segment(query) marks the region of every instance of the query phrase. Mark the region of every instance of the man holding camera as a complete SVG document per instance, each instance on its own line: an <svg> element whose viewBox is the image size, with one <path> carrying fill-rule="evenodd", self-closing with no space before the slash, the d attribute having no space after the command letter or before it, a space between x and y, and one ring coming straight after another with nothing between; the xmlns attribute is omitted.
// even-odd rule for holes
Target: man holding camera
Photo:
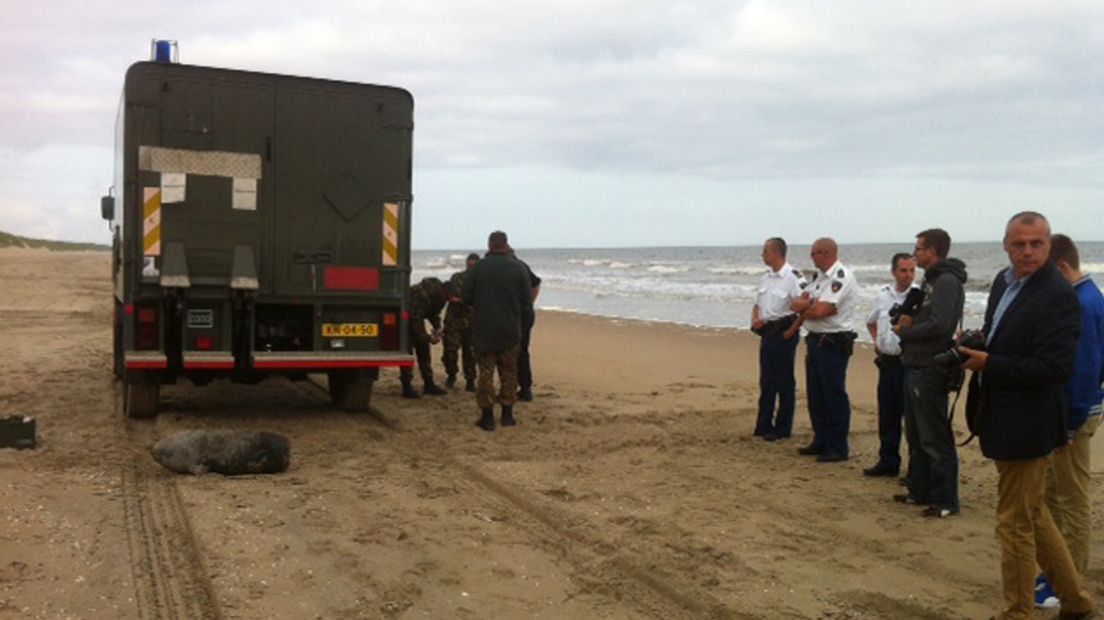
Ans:
<svg viewBox="0 0 1104 620"><path fill-rule="evenodd" d="M953 362L950 367L936 362L936 356L953 346L955 332L962 318L965 295L963 285L968 278L962 261L948 257L951 241L949 233L936 227L918 233L914 253L918 265L926 271L922 287L924 297L914 316L902 316L895 329L901 341L903 363L906 369L906 393L905 426L909 447L908 493L895 496L896 500L906 503L928 505L922 514L929 517L946 517L959 512L958 475L958 460L954 435L948 415L948 396L952 374L961 372Z"/></svg>
<svg viewBox="0 0 1104 620"><path fill-rule="evenodd" d="M794 367L796 350L799 339L797 316L790 308L791 303L801 294L807 283L803 275L786 261L787 245L783 239L774 236L763 243L762 261L771 269L763 275L752 312L751 329L761 337L759 354L760 374L760 388L759 409L754 434L767 442L790 437L795 407L795 386ZM775 415L776 399L779 406Z"/></svg>
<svg viewBox="0 0 1104 620"><path fill-rule="evenodd" d="M877 356L875 362L879 370L877 391L878 411L878 427L880 443L879 461L873 466L862 471L865 476L876 477L880 476L897 477L902 460L899 453L901 436L901 424L905 406L905 370L902 364L900 340L892 328L904 316L915 312L914 302L919 296L921 290L914 285L916 261L910 254L898 253L893 255L891 262L891 272L895 283L883 287L878 293L874 309L867 319L867 328L874 342Z"/></svg>
<svg viewBox="0 0 1104 620"><path fill-rule="evenodd" d="M1060 620L1091 619L1096 609L1043 497L1053 449L1066 444L1064 391L1072 373L1080 329L1080 314L1077 294L1049 258L1052 232L1044 215L1024 211L1012 217L1005 228L1004 246L1012 265L998 273L990 291L983 330L987 339L984 349L961 347L957 349L967 357L962 367L974 371L968 405L971 428L978 434L983 455L994 460L999 474L996 529L1001 549L1001 572L1005 607L997 616L998 620L1026 620L1034 617L1036 562L1043 570L1061 601Z"/></svg>

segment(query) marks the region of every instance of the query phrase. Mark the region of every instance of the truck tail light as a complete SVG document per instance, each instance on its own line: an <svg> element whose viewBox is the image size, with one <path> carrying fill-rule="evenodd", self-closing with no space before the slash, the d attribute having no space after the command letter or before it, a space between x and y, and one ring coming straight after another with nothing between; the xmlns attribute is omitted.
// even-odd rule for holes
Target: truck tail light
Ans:
<svg viewBox="0 0 1104 620"><path fill-rule="evenodd" d="M381 349L386 350L397 350L399 347L399 321L396 313L385 313L382 318L382 325L380 330L379 341Z"/></svg>
<svg viewBox="0 0 1104 620"><path fill-rule="evenodd" d="M213 338L210 336L197 336L195 339L195 350L200 351L210 351L213 347Z"/></svg>
<svg viewBox="0 0 1104 620"><path fill-rule="evenodd" d="M138 350L157 350L159 345L158 330L158 309L155 307L145 306L138 306L136 310L137 317L136 346Z"/></svg>

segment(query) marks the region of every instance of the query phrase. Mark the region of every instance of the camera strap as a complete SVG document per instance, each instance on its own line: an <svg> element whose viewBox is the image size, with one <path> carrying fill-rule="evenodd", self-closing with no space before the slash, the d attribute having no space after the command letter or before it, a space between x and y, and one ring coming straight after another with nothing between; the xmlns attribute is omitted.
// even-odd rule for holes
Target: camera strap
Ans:
<svg viewBox="0 0 1104 620"><path fill-rule="evenodd" d="M967 385L968 382L965 376L965 371L959 367L954 368L962 373L962 379L958 382L958 386L956 390L954 399L950 407L948 419L948 425L951 429L953 437L953 420L956 407L963 390ZM963 447L970 443L977 435L972 430L969 436L962 442L958 444L958 447ZM962 332L964 325L964 317L960 314L959 325L959 331ZM957 346L957 339L954 344Z"/></svg>

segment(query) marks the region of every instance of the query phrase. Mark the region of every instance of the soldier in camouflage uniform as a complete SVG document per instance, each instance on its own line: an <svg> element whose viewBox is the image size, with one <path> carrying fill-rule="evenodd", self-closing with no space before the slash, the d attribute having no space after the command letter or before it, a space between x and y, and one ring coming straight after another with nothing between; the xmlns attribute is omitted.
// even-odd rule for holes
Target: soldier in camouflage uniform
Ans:
<svg viewBox="0 0 1104 620"><path fill-rule="evenodd" d="M417 358L419 370L423 380L423 392L428 395L441 395L447 393L434 383L430 346L440 341L441 320L440 314L448 299L447 287L439 279L430 277L410 287L409 320L408 324L410 345ZM413 387L413 368L404 366L401 370L402 394L404 398L418 398L418 393ZM433 328L432 333L426 331L425 321L429 321Z"/></svg>
<svg viewBox="0 0 1104 620"><path fill-rule="evenodd" d="M474 343L471 324L471 308L463 304L461 297L465 276L479 259L479 254L472 253L468 255L466 262L466 270L453 274L450 280L451 294L445 314L444 325L442 361L447 373L446 387L455 387L458 370L458 362L462 351L463 372L466 382L465 391L475 392L476 369Z"/></svg>
<svg viewBox="0 0 1104 620"><path fill-rule="evenodd" d="M472 324L479 371L476 401L483 415L476 425L487 431L494 431L496 426L492 406L497 402L502 408L501 425L514 426L513 408L517 397L517 358L520 345L523 307L532 305L531 289L527 273L520 263L511 256L506 233L496 230L488 238L488 254L475 264L465 279L462 297L465 303L473 307ZM494 387L494 374L497 369L501 386L496 397Z"/></svg>

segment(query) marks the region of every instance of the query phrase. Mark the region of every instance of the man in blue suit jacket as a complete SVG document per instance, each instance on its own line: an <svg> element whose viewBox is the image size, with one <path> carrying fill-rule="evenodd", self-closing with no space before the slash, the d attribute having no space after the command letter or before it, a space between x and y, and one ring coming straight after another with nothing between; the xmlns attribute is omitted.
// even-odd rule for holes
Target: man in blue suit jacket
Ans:
<svg viewBox="0 0 1104 620"><path fill-rule="evenodd" d="M1044 500L1045 481L1051 464L1051 451L1065 443L1065 386L1071 375L1076 352L1080 325L1078 297L1056 267L1049 260L1051 233L1046 217L1034 212L1022 212L1009 219L1003 243L1012 265L997 275L990 292L983 330L987 338L986 351L959 348L968 358L963 366L978 375L971 389L980 389L980 401L972 427L979 436L983 454L996 462L999 478L996 532L1000 541L1002 582L1005 605L997 620L1028 620L1034 617L1034 592L1037 560L1061 600L1060 620L1090 618L1096 610Z"/></svg>

